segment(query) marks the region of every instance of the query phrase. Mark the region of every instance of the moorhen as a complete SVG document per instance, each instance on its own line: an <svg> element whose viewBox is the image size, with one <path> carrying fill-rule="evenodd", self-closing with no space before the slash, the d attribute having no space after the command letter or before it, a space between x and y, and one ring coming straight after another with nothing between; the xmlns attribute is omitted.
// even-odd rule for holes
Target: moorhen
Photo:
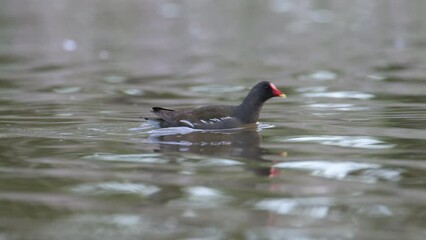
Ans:
<svg viewBox="0 0 426 240"><path fill-rule="evenodd" d="M159 107L153 107L152 112L160 118L153 119L149 118L145 118L150 123L159 127L177 127L182 126L197 129L229 129L241 127L247 124L252 124L257 122L259 117L260 111L265 101L273 97L286 97L274 84L266 81L262 81L255 85L250 91L241 104L236 106L226 105L214 105L204 106L191 110L175 110Z"/></svg>

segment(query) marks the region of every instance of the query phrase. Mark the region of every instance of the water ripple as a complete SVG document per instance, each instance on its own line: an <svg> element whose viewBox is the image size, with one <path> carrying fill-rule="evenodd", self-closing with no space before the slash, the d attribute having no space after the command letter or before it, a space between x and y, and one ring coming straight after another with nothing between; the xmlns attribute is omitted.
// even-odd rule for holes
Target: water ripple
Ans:
<svg viewBox="0 0 426 240"><path fill-rule="evenodd" d="M324 135L317 136L309 135L304 136L292 137L284 139L277 139L277 141L282 142L305 142L318 143L324 145L330 145L335 146L355 148L372 149L386 149L395 147L395 144L389 144L383 141L374 138L369 136L346 136Z"/></svg>
<svg viewBox="0 0 426 240"><path fill-rule="evenodd" d="M196 163L187 164L185 165L198 166L202 166L206 167L213 166L240 166L245 164L242 162L230 159L218 158L211 158L203 160L202 160Z"/></svg>
<svg viewBox="0 0 426 240"><path fill-rule="evenodd" d="M325 218L329 214L330 206L333 203L327 198L321 198L310 198L280 199L265 199L258 202L254 206L256 209L272 211L281 214L286 214L297 215L301 214L308 215L314 218Z"/></svg>
<svg viewBox="0 0 426 240"><path fill-rule="evenodd" d="M247 88L244 86L239 85L235 86L223 85L215 84L211 84L213 85L195 86L190 88L192 92L209 93L228 93L239 92L244 90Z"/></svg>
<svg viewBox="0 0 426 240"><path fill-rule="evenodd" d="M156 186L139 183L113 182L104 182L100 183L91 184L93 183L79 185L71 189L71 191L76 192L87 194L92 194L96 195L101 194L135 194L143 196L148 196L160 191L160 188Z"/></svg>
<svg viewBox="0 0 426 240"><path fill-rule="evenodd" d="M314 92L316 93L321 92L325 92L327 89L327 87L321 86L314 86L310 87L301 87L296 89L296 90L294 91L303 93L307 92L311 92L310 93Z"/></svg>
<svg viewBox="0 0 426 240"><path fill-rule="evenodd" d="M367 169L377 169L381 167L380 165L376 164L365 163L349 162L339 162L317 161L299 161L295 162L282 162L274 165L275 168L290 169L295 169L308 171L312 173L312 175L335 179L344 179L350 174L356 171Z"/></svg>
<svg viewBox="0 0 426 240"><path fill-rule="evenodd" d="M161 158L161 154L152 153L140 154L122 154L100 153L95 153L95 154L83 157L83 159L90 160L112 161L123 162L127 162L148 163L166 163L169 161Z"/></svg>
<svg viewBox="0 0 426 240"><path fill-rule="evenodd" d="M339 98L358 99L370 99L376 97L372 94L370 94L357 91L341 91L337 92L314 92L301 94L306 97L318 97L335 98Z"/></svg>
<svg viewBox="0 0 426 240"><path fill-rule="evenodd" d="M223 192L217 189L201 186L191 186L193 187L188 187L184 189L185 195L183 198L171 201L169 205L174 207L181 206L189 206L192 208L216 208L225 205L232 200L232 197L228 196Z"/></svg>
<svg viewBox="0 0 426 240"><path fill-rule="evenodd" d="M316 161L308 161L286 162L277 163L272 167L283 169L294 169L308 172L313 176L317 176L332 179L340 180L344 179L358 182L371 183L375 183L380 180L395 182L400 181L402 177L403 169L388 169L379 164L359 162L335 162L318 160Z"/></svg>
<svg viewBox="0 0 426 240"><path fill-rule="evenodd" d="M163 128L155 129L151 131L147 132L149 133L151 137L157 137L173 135L181 135L188 134L194 132L200 132L204 130L195 129L187 127L170 127L168 128Z"/></svg>
<svg viewBox="0 0 426 240"><path fill-rule="evenodd" d="M81 91L81 88L79 87L58 87L53 89L54 92L64 94L77 93Z"/></svg>
<svg viewBox="0 0 426 240"><path fill-rule="evenodd" d="M325 104L309 104L308 106L315 109L324 110L330 110L349 111L362 111L370 109L367 107L360 107L353 104L336 103L336 104L327 103Z"/></svg>
<svg viewBox="0 0 426 240"><path fill-rule="evenodd" d="M338 75L337 73L331 71L325 70L321 70L308 74L300 75L298 78L302 80L309 80L324 81L328 81L337 79Z"/></svg>

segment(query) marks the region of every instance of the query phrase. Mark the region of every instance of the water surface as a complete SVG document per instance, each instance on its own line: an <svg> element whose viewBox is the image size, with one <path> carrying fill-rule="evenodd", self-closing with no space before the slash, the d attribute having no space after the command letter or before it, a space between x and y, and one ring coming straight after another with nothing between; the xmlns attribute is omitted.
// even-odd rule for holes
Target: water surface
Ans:
<svg viewBox="0 0 426 240"><path fill-rule="evenodd" d="M424 1L352 1L351 6L333 1L195 1L177 3L172 1L21 1L3 0L0 14L0 239L319 239L426 239L426 149L426 21L423 15ZM151 116L150 107L191 108L207 104L239 104L252 85L261 80L273 81L287 95L288 99L272 99L264 106L258 128L229 131L193 131L189 129L156 129L144 122L141 117Z"/></svg>

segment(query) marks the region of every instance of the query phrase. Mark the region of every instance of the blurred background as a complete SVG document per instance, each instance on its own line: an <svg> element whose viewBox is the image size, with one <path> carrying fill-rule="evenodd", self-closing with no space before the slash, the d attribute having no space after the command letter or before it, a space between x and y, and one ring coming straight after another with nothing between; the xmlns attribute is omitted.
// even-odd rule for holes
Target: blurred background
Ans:
<svg viewBox="0 0 426 240"><path fill-rule="evenodd" d="M340 1L334 0L214 0L181 1L163 0L54 0L0 0L0 239L312 239L426 239L426 205L426 150L426 30L425 1L367 0ZM152 116L149 111L152 106L191 108L207 104L239 104L251 86L261 80L272 81L289 97L285 100L271 99L264 107L257 131L193 132L184 129L164 130L154 129L141 120L140 116Z"/></svg>

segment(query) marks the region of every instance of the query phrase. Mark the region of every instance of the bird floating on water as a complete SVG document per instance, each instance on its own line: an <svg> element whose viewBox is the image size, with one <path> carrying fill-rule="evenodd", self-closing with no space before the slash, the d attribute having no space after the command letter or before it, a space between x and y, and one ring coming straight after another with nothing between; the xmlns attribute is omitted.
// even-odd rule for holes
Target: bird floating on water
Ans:
<svg viewBox="0 0 426 240"><path fill-rule="evenodd" d="M236 106L228 105L212 105L204 106L190 110L176 110L159 107L153 107L152 112L159 117L157 118L144 118L152 124L161 127L187 127L197 129L227 129L238 128L248 124L252 124L257 122L264 103L269 99L275 97L285 98L286 96L272 83L265 81L263 81L256 84L249 92L242 102L242 103Z"/></svg>

